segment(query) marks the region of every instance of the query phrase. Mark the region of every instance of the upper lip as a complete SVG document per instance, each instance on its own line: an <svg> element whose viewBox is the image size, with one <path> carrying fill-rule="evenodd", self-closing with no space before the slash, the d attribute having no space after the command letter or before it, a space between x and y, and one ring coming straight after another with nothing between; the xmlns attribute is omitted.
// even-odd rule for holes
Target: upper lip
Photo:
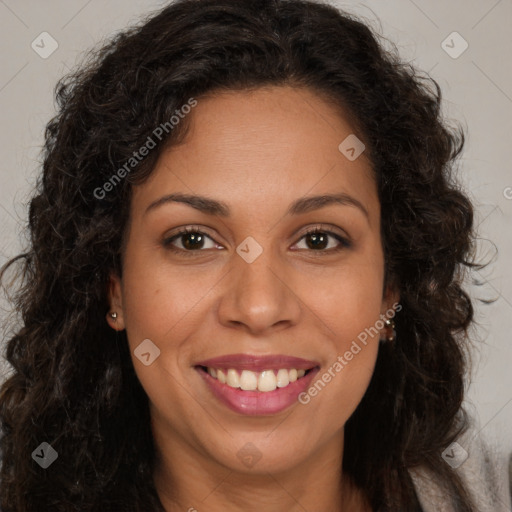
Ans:
<svg viewBox="0 0 512 512"><path fill-rule="evenodd" d="M311 369L319 365L317 362L296 357L278 354L262 356L245 354L229 354L201 361L195 364L198 366L202 366L214 368L250 370L251 371L260 372L265 370L278 369Z"/></svg>

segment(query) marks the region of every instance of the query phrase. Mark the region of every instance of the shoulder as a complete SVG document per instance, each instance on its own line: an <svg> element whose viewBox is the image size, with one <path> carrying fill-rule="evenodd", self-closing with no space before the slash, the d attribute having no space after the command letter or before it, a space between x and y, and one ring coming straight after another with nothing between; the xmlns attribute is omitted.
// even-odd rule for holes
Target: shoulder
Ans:
<svg viewBox="0 0 512 512"><path fill-rule="evenodd" d="M509 454L505 455L489 442L485 440L476 429L470 429L454 443L447 447L439 457L439 464L450 464L460 476L473 499L476 509L480 512L508 512L512 511L511 496L511 485L508 466L509 462ZM446 498L446 493L438 481L424 470L420 468L410 472L423 512L455 512Z"/></svg>

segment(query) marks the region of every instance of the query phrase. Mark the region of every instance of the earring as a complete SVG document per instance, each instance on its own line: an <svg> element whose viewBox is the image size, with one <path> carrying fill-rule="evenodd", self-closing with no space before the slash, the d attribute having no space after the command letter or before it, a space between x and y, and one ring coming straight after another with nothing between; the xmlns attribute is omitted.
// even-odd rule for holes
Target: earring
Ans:
<svg viewBox="0 0 512 512"><path fill-rule="evenodd" d="M380 341L384 343L389 342L391 345L394 340L395 340L396 336L395 323L393 320L387 319L386 318L385 323L386 327L390 328L392 333L385 338L381 338L381 340Z"/></svg>
<svg viewBox="0 0 512 512"><path fill-rule="evenodd" d="M113 320L116 321L117 317L117 312L111 312L110 315Z"/></svg>

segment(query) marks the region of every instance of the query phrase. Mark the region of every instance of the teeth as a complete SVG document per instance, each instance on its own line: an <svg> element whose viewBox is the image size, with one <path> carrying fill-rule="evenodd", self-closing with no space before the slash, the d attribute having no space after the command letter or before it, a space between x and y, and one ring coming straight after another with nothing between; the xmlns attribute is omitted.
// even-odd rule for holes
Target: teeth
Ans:
<svg viewBox="0 0 512 512"><path fill-rule="evenodd" d="M266 392L275 390L277 386L276 377L273 370L266 371L262 371L258 379L258 390L262 392Z"/></svg>
<svg viewBox="0 0 512 512"><path fill-rule="evenodd" d="M277 374L272 370L265 370L261 372L254 372L247 370L242 370L240 375L236 369L228 369L227 371L208 367L207 372L222 383L234 388L239 388L246 391L253 391L258 390L261 392L267 392L275 390L277 388L283 388L294 382L299 378L304 377L306 370L302 369L278 369Z"/></svg>
<svg viewBox="0 0 512 512"><path fill-rule="evenodd" d="M277 387L286 387L289 383L289 374L288 370L284 369L280 369L277 374Z"/></svg>
<svg viewBox="0 0 512 512"><path fill-rule="evenodd" d="M226 374L220 369L218 370L217 371L217 376L216 378L222 383L226 383L227 379Z"/></svg>
<svg viewBox="0 0 512 512"><path fill-rule="evenodd" d="M258 386L258 378L256 374L250 371L243 370L240 377L240 388L243 390L256 390Z"/></svg>
<svg viewBox="0 0 512 512"><path fill-rule="evenodd" d="M227 375L227 379L226 383L231 387L235 388L239 388L240 386L240 378L237 371L234 369L228 369Z"/></svg>

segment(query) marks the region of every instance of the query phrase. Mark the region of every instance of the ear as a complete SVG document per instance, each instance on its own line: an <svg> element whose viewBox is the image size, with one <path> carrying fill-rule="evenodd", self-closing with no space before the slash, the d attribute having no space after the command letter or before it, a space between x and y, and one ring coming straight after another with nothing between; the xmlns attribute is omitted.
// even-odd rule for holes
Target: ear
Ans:
<svg viewBox="0 0 512 512"><path fill-rule="evenodd" d="M398 290L393 286L389 286L386 290L382 302L382 309L381 313L385 314L388 310L396 308L399 304L400 298L400 294Z"/></svg>
<svg viewBox="0 0 512 512"><path fill-rule="evenodd" d="M110 309L106 316L108 325L115 330L118 331L125 329L122 295L122 289L121 280L115 273L111 273L109 278L108 291L108 298ZM115 317L111 316L115 313Z"/></svg>
<svg viewBox="0 0 512 512"><path fill-rule="evenodd" d="M387 269L385 269L384 278L383 289L383 293L381 307L381 315L387 315L389 318L389 313L394 309L399 311L403 308L399 305L400 297L399 288L394 278L388 274Z"/></svg>

